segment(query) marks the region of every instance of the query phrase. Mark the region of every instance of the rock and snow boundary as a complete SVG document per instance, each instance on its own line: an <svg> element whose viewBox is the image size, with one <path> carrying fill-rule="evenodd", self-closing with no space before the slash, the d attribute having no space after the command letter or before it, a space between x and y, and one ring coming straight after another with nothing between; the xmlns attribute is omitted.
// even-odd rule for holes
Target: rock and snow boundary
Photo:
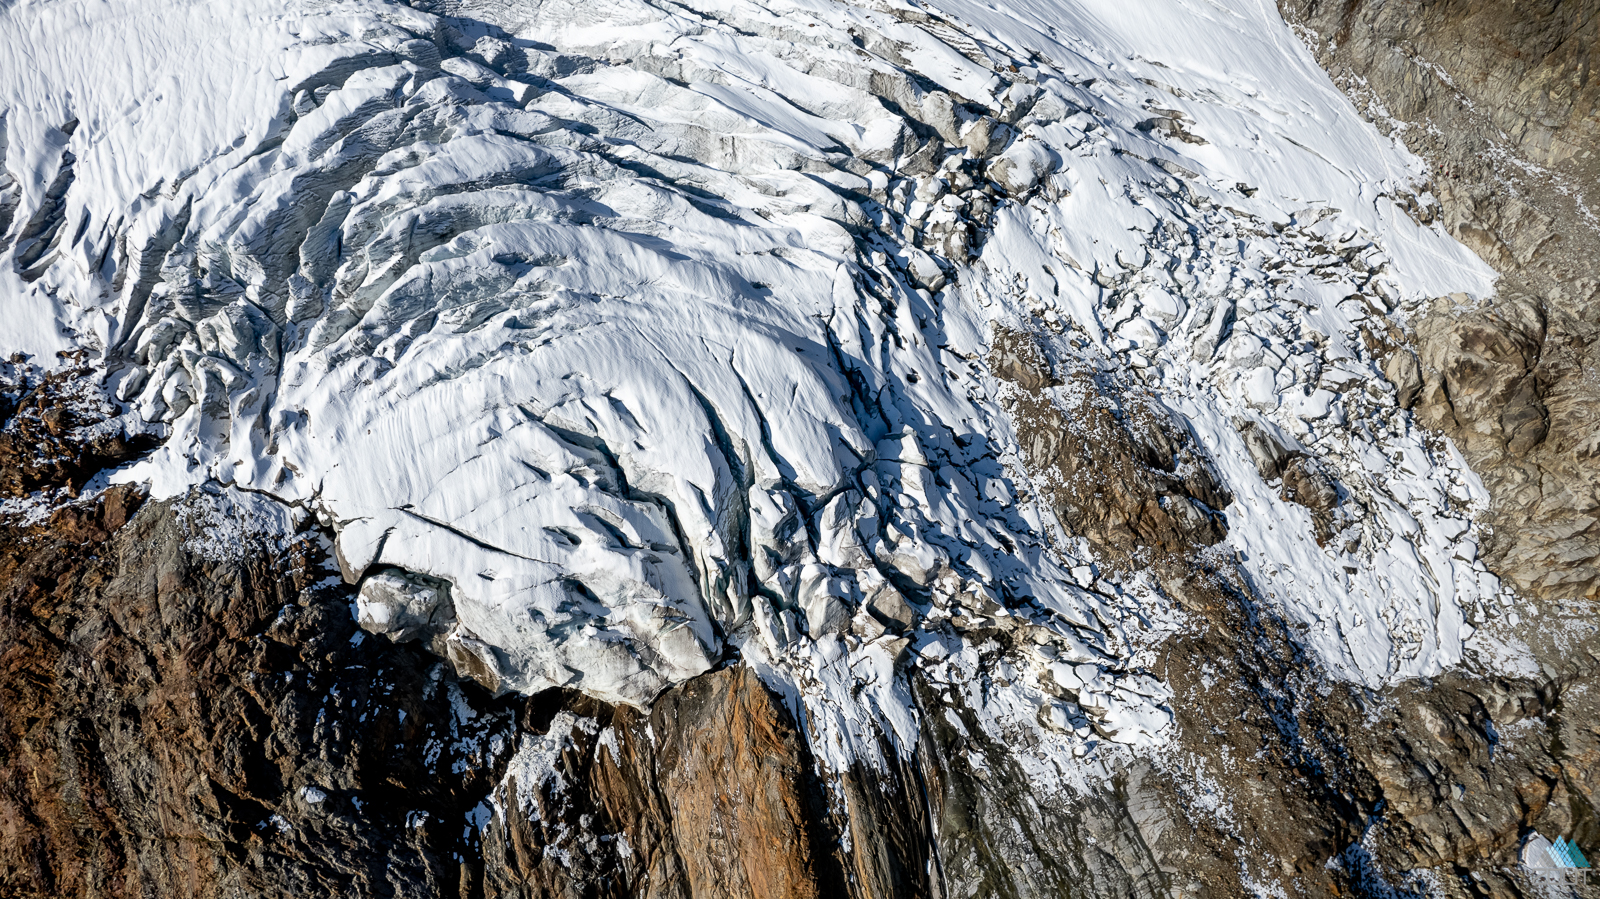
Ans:
<svg viewBox="0 0 1600 899"><path fill-rule="evenodd" d="M836 769L915 742L917 720L899 665L912 664L985 710L997 731L1028 728L1041 758L1082 756L1093 741L1160 742L1171 716L1147 664L1185 614L1143 565L1154 532L1182 534L1276 605L1330 674L1372 686L1439 671L1461 660L1467 611L1501 589L1478 561L1472 516L1484 493L1455 450L1418 430L1380 369L1396 323L1431 297L1491 292L1492 272L1438 228L1418 224L1421 165L1362 121L1268 6L1242 0L985 4L964 2L444 3L68 3L19 2L0 12L0 41L37 49L0 63L0 291L3 347L40 355L82 345L101 355L119 399L172 435L153 457L120 475L169 496L210 481L274 497L331 525L348 579L370 577L362 611L373 627L428 633L440 652L492 688L531 692L562 685L631 705L736 656L793 699L821 760ZM1081 439L1089 466L1041 465L1040 421L1071 431L1091 405L1121 421L1147 412L1172 439L1127 454L1169 474L1127 545L1088 539L1069 517L1096 499L1093 434ZM1025 334L1038 359L1020 369L994 350L1002 334Z"/></svg>

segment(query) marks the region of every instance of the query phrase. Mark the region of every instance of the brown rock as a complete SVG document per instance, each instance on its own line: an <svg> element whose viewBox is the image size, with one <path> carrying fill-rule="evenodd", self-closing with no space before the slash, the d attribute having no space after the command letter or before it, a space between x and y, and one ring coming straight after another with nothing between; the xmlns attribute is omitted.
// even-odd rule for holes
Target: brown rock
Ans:
<svg viewBox="0 0 1600 899"><path fill-rule="evenodd" d="M1398 401L1402 409L1411 409L1415 403L1422 386L1422 375L1420 365L1415 354L1408 350L1402 349L1391 353L1384 364L1384 374L1396 388Z"/></svg>
<svg viewBox="0 0 1600 899"><path fill-rule="evenodd" d="M147 434L131 435L107 431L103 424L118 413L116 407L97 389L102 373L88 366L71 366L44 374L24 365L16 381L25 388L14 399L0 396L0 452L0 495L23 496L44 488L64 488L73 496L97 471L129 461L153 448L157 442Z"/></svg>
<svg viewBox="0 0 1600 899"><path fill-rule="evenodd" d="M651 717L667 737L659 753L658 768L663 774L661 787L673 809L673 819L693 895L812 897L836 891L843 884L823 882L820 857L831 841L814 824L822 810L822 797L811 777L809 752L790 717L750 670L742 667L693 681L667 695L652 710Z"/></svg>
<svg viewBox="0 0 1600 899"><path fill-rule="evenodd" d="M1527 303L1502 302L1495 313L1447 317L1444 313L1426 319L1418 331L1428 381L1418 413L1424 422L1458 433L1467 450L1483 458L1507 453L1521 458L1543 441L1548 431L1548 413L1540 398L1536 369L1545 329L1538 310Z"/></svg>
<svg viewBox="0 0 1600 899"><path fill-rule="evenodd" d="M1451 436L1491 492L1493 536L1484 544L1492 568L1528 594L1546 598L1600 597L1600 536L1588 528L1600 510L1600 393L1593 388L1593 372L1600 369L1600 228L1581 200L1600 177L1600 81L1591 74L1600 40L1600 0L1529 4L1506 0L1280 0L1279 7L1360 110L1384 110L1373 122L1429 162L1431 181L1394 199L1424 223L1437 220L1501 274L1497 295L1475 306L1452 300L1437 302L1416 325L1416 345L1422 356L1416 412L1422 422ZM1412 375L1392 356L1386 372L1407 397Z"/></svg>
<svg viewBox="0 0 1600 899"><path fill-rule="evenodd" d="M481 884L481 873L456 859L477 856L459 823L497 775L489 739L515 722L504 706L434 670L435 661L423 652L371 639L356 642L347 589L316 586L328 575L318 542L309 535L277 554L247 541L232 559L214 559L188 543L172 503L146 504L119 529L113 525L137 506L138 493L117 488L84 509L59 510L54 528L0 530L0 895L29 899L111 895L184 897L333 895L456 895L459 885ZM437 744L433 768L422 749ZM222 502L199 494L185 503Z"/></svg>
<svg viewBox="0 0 1600 899"><path fill-rule="evenodd" d="M1305 456L1296 454L1283 465L1281 499L1301 505L1311 511L1318 545L1325 546L1333 538L1336 529L1335 522L1340 501L1338 488L1322 466Z"/></svg>
<svg viewBox="0 0 1600 899"><path fill-rule="evenodd" d="M72 543L101 543L122 527L143 502L145 496L142 489L135 485L117 485L107 490L86 506L76 504L59 507L51 514L47 527L48 531L54 538Z"/></svg>
<svg viewBox="0 0 1600 899"><path fill-rule="evenodd" d="M845 889L821 824L824 806L805 745L789 714L751 671L741 667L708 673L664 694L648 714L556 690L533 698L528 705L524 751L549 751L559 755L561 774L536 782L514 782L514 777L529 770L512 766L513 780L498 794L505 807L524 811L490 828L484 845L495 889L506 895L557 896L808 897L842 895Z"/></svg>
<svg viewBox="0 0 1600 899"><path fill-rule="evenodd" d="M997 333L991 355L995 372L1018 388L1004 400L1016 426L1028 467L1042 477L1042 486L1062 523L1113 558L1124 558L1141 549L1176 554L1218 542L1227 534L1226 518L1220 511L1232 501L1199 448L1173 414L1147 395L1122 388L1088 368L1077 368L1058 378L1032 337L1014 332Z"/></svg>

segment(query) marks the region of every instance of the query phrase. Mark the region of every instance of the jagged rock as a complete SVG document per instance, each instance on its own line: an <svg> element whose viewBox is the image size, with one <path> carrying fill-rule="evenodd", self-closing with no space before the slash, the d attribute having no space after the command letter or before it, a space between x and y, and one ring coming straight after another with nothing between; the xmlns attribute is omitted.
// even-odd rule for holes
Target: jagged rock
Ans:
<svg viewBox="0 0 1600 899"><path fill-rule="evenodd" d="M159 442L148 432L129 433L124 423L118 419L119 410L92 385L102 373L87 365L73 365L42 373L28 363L0 362L0 495L20 497L42 488L63 488L72 496L99 470L125 462L151 450Z"/></svg>
<svg viewBox="0 0 1600 899"><path fill-rule="evenodd" d="M1420 364L1415 354L1408 350L1400 350L1391 353L1384 366L1384 374L1396 388L1398 402L1402 409L1412 409L1423 386Z"/></svg>
<svg viewBox="0 0 1600 899"><path fill-rule="evenodd" d="M1497 303L1494 312L1486 314L1452 310L1448 300L1418 327L1418 340L1422 350L1421 366L1426 373L1417 414L1428 426L1450 430L1469 453L1490 460L1505 454L1522 458L1544 440L1548 432L1548 412L1541 400L1536 370L1546 329L1538 308L1514 298Z"/></svg>
<svg viewBox="0 0 1600 899"><path fill-rule="evenodd" d="M1530 6L1508 0L1371 0L1357 4L1324 0L1279 0L1285 18L1300 28L1320 62L1381 130L1395 134L1430 164L1431 181L1400 202L1424 224L1439 218L1447 229L1501 273L1497 296L1471 307L1441 299L1416 324L1422 371L1418 418L1454 438L1491 493L1493 534L1484 547L1493 568L1524 591L1552 599L1600 595L1600 541L1591 526L1600 511L1600 401L1590 374L1600 362L1600 227L1578 198L1600 175L1600 83L1588 75L1600 32L1600 4L1590 0ZM1405 398L1408 372L1389 373Z"/></svg>
<svg viewBox="0 0 1600 899"><path fill-rule="evenodd" d="M1227 534L1223 510L1232 500L1172 414L1151 398L1132 391L1116 391L1109 380L1084 367L1058 378L1033 338L1014 332L997 335L992 352L994 370L1018 388L1007 400L1030 469L1045 473L1052 505L1063 523L1114 557L1126 557L1142 548L1176 554L1216 543Z"/></svg>
<svg viewBox="0 0 1600 899"><path fill-rule="evenodd" d="M1335 517L1340 501L1339 489L1324 469L1304 455L1294 455L1283 465L1281 499L1299 504L1311 512L1318 544L1326 546L1335 533Z"/></svg>
<svg viewBox="0 0 1600 899"><path fill-rule="evenodd" d="M1587 845L1600 836L1600 819L1593 814L1598 780L1589 766L1600 746L1594 635L1571 654L1589 661L1560 682L1459 672L1366 695L1342 685L1311 699L1298 686L1306 683L1291 628L1255 612L1225 573L1190 580L1206 624L1168 647L1163 669L1171 680L1181 732L1207 735L1190 783L1212 777L1230 796L1255 859L1305 869L1326 858L1327 893L1385 897L1393 887L1415 890L1417 895L1508 897L1541 895L1512 870L1521 841L1532 829L1568 834ZM1409 880L1405 871L1432 870L1432 880ZM1205 790L1195 790L1185 801L1204 800ZM1254 758L1238 766L1220 760Z"/></svg>
<svg viewBox="0 0 1600 899"><path fill-rule="evenodd" d="M485 830L485 857L491 872L490 892L503 896L800 897L844 895L845 885L825 822L826 802L807 750L790 714L750 671L740 668L710 673L665 693L648 714L625 706L612 707L563 690L532 697L523 716L524 732L495 801L508 812Z"/></svg>
<svg viewBox="0 0 1600 899"><path fill-rule="evenodd" d="M92 555L47 529L10 529L0 572L7 638L0 645L0 724L10 776L0 798L14 828L0 832L0 884L17 897L89 896L113 881L185 896L287 896L330 887L350 895L655 896L915 896L1001 894L1237 895L1240 870L1229 859L1249 845L1251 875L1348 886L1353 865L1484 867L1515 852L1521 830L1531 825L1592 840L1600 745L1594 668L1556 684L1461 677L1362 700L1354 690L1296 691L1304 672L1286 628L1254 610L1226 573L1196 583L1206 628L1163 651L1184 733L1202 734L1207 777L1229 797L1232 834L1205 811L1208 793L1145 763L1094 796L1042 794L1027 772L1027 745L1000 738L984 722L982 679L1001 676L1006 647L994 641L968 689L917 676L912 685L926 725L909 758L885 744L887 768L860 763L841 773L819 766L788 706L743 665L708 673L664 694L649 711L605 704L569 690L495 701L412 643L362 638L349 611L354 591L335 580L320 533L249 535L222 555L195 524L229 520L225 495L149 504L116 529L136 497L126 491L85 502L107 538ZM1380 817L1369 846L1377 860L1326 862ZM1503 883L1484 895L1515 896ZM1242 771L1224 760L1253 759Z"/></svg>
<svg viewBox="0 0 1600 899"><path fill-rule="evenodd" d="M144 502L145 495L142 489L133 485L118 485L108 489L85 504L77 503L61 506L53 510L44 528L52 537L68 543L91 544L104 542L127 522Z"/></svg>
<svg viewBox="0 0 1600 899"><path fill-rule="evenodd" d="M1261 424L1251 421L1245 421L1236 425L1254 464L1263 480L1271 481L1282 477L1287 463L1300 454L1297 450L1286 447L1280 439Z"/></svg>
<svg viewBox="0 0 1600 899"><path fill-rule="evenodd" d="M184 522L226 500L201 494L181 503L150 503L120 524L135 498L119 489L96 501L93 529L5 528L0 550L0 752L8 784L0 793L0 891L19 899L128 893L166 896L455 895L479 882L458 822L485 795L497 761L491 738L513 722L510 715L417 650L361 637L348 611L349 590L328 584L324 541L311 531L275 551L232 543L220 554Z"/></svg>

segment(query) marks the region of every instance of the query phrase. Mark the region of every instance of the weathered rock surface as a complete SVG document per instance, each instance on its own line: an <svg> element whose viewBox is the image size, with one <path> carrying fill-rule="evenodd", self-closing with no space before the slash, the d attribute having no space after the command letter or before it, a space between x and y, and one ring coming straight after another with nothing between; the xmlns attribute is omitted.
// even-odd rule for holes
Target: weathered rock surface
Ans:
<svg viewBox="0 0 1600 899"><path fill-rule="evenodd" d="M1006 400L1019 432L1030 471L1038 472L1051 493L1051 505L1064 525L1087 538L1109 558L1125 558L1141 550L1177 554L1217 543L1227 535L1226 519L1221 510L1231 502L1205 457L1188 438L1183 425L1152 396L1117 385L1111 376L1082 368L1057 376L1040 346L1028 334L999 334L992 352L995 372L1015 387Z"/></svg>
<svg viewBox="0 0 1600 899"><path fill-rule="evenodd" d="M1600 224L1589 205L1600 171L1600 82L1590 74L1600 42L1600 4L1587 0L1530 4L1501 0L1365 0L1281 0L1279 6L1310 44L1318 59L1375 123L1430 163L1433 179L1413 207L1419 220L1440 222L1502 274L1496 297L1474 305L1461 297L1440 299L1412 319L1421 366L1400 356L1386 370L1405 398L1416 396L1418 416L1455 439L1493 494L1495 535L1484 547L1492 568L1532 595L1563 598L1600 596L1600 400L1592 374L1600 363Z"/></svg>
<svg viewBox="0 0 1600 899"><path fill-rule="evenodd" d="M148 451L158 443L151 434L128 433L115 405L94 386L94 370L78 363L44 373L21 358L0 362L0 496L22 497L45 486L58 486L74 496L87 480L102 469L122 463Z"/></svg>
<svg viewBox="0 0 1600 899"><path fill-rule="evenodd" d="M494 767L487 740L467 743L465 729L488 735L512 726L507 709L458 686L430 656L358 636L342 589L316 585L327 577L317 537L308 533L277 552L248 551L209 557L186 538L182 506L154 503L117 529L131 498L118 490L78 516L77 529L6 530L0 572L5 637L0 649L0 755L6 767L0 847L0 892L17 897L99 896L457 895L482 877L469 865L460 822L485 792Z"/></svg>
<svg viewBox="0 0 1600 899"><path fill-rule="evenodd" d="M626 706L612 707L574 692L556 690L533 698L524 710L522 743L496 800L506 812L485 833L485 859L492 873L490 894L509 896L737 896L810 897L841 894L844 883L825 824L826 801L792 716L747 668L713 672L666 693L647 714Z"/></svg>

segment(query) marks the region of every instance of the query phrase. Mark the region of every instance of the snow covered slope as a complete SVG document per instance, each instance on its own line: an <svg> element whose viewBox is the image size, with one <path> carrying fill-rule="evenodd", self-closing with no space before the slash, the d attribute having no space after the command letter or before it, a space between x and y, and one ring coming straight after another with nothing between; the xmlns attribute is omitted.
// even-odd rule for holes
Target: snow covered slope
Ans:
<svg viewBox="0 0 1600 899"><path fill-rule="evenodd" d="M1123 743L1158 738L1169 718L1147 654L1185 615L1152 575L1065 528L1017 403L1027 390L1070 413L1085 382L1121 414L1138 405L1221 487L1222 507L1167 496L1160 514L1204 523L1226 540L1201 552L1283 609L1328 672L1372 685L1439 671L1461 659L1466 608L1499 590L1477 559L1470 511L1483 492L1454 451L1415 428L1374 357L1396 318L1435 296L1489 292L1493 273L1439 230L1416 223L1421 166L1362 121L1264 2L957 2L457 2L425 11L388 3L18 2L0 13L0 41L41 49L0 60L1 347L40 353L75 344L102 354L119 398L171 435L160 452L122 475L168 495L211 480L304 506L333 526L349 578L373 573L361 610L371 628L435 627L435 648L490 685L527 692L562 684L634 705L736 654L801 701L834 764L873 750L869 718L904 742L916 728L894 662L906 657L940 681L976 678L980 644L1000 625L1022 637L1003 690L983 694L998 718L1036 728L1053 721L1062 752L1096 730ZM997 340L1027 333L1053 375L1023 388L998 367ZM1320 499L1291 502L1277 476L1296 457Z"/></svg>

